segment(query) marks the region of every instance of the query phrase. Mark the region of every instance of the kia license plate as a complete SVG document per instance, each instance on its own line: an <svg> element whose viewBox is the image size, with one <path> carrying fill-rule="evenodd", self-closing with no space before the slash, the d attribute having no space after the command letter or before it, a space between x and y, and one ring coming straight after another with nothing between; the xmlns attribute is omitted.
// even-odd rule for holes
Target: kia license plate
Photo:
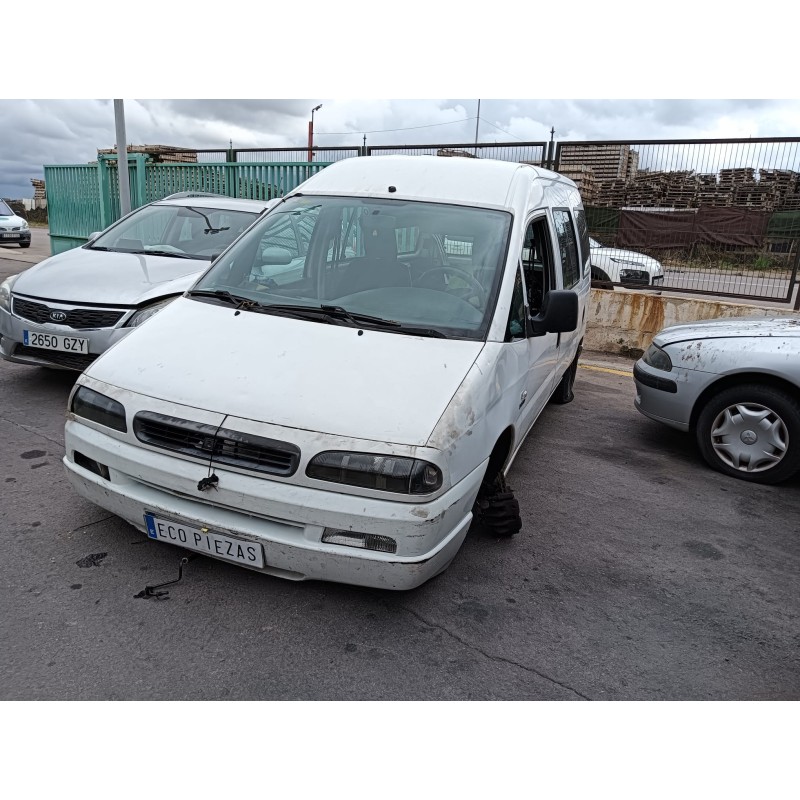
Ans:
<svg viewBox="0 0 800 800"><path fill-rule="evenodd" d="M264 568L263 550L261 544L214 532L205 527L195 527L171 520L157 517L147 511L144 516L148 537L173 544L251 567Z"/></svg>
<svg viewBox="0 0 800 800"><path fill-rule="evenodd" d="M49 334L24 330L23 333L23 345L49 350L82 354L88 354L89 339L56 334Z"/></svg>

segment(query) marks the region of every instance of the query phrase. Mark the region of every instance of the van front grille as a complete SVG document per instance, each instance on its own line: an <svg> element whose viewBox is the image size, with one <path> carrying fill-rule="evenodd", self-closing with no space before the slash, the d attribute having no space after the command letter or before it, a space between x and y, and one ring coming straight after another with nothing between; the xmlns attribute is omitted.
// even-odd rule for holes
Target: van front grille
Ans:
<svg viewBox="0 0 800 800"><path fill-rule="evenodd" d="M138 412L133 419L133 431L139 441L152 446L220 464L286 477L293 475L299 465L300 451L295 445L224 428L218 429L214 426L151 412Z"/></svg>

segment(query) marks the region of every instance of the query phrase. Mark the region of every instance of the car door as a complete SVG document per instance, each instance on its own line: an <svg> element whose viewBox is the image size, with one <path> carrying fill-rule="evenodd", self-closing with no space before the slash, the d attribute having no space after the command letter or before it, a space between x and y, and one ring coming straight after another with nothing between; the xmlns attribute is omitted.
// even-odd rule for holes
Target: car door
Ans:
<svg viewBox="0 0 800 800"><path fill-rule="evenodd" d="M559 275L562 288L578 291L583 276L585 264L581 263L581 259L572 212L567 208L555 208L552 212L560 259ZM582 335L583 326L579 324L575 331L557 334L557 347L558 359L557 374L562 375L574 358ZM579 321L585 312L585 299L579 291Z"/></svg>
<svg viewBox="0 0 800 800"><path fill-rule="evenodd" d="M541 212L528 221L520 259L527 316L540 313L547 291L557 288L554 253L552 246L551 226L545 213ZM558 357L558 334L550 333L532 337L530 326L525 323L525 331L527 362L527 377L525 393L520 399L520 429L526 433L548 401L553 390Z"/></svg>

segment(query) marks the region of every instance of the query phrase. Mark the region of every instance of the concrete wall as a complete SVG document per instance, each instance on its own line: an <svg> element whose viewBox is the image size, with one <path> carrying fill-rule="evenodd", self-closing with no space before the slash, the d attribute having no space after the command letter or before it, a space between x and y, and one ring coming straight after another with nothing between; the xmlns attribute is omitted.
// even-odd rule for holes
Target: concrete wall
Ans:
<svg viewBox="0 0 800 800"><path fill-rule="evenodd" d="M649 345L655 334L661 329L670 325L715 318L793 316L800 319L800 312L793 312L788 304L782 307L758 307L738 303L704 299L659 295L641 291L617 289L613 290L592 289L590 310L584 347L591 350L638 357Z"/></svg>

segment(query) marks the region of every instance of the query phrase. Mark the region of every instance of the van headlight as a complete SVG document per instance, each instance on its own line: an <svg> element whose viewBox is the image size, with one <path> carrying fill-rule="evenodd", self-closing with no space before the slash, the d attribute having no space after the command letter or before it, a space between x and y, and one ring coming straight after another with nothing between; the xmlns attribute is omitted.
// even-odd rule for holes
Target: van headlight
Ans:
<svg viewBox="0 0 800 800"><path fill-rule="evenodd" d="M20 275L11 275L0 283L0 308L10 313L11 311L11 293L13 285L19 276Z"/></svg>
<svg viewBox="0 0 800 800"><path fill-rule="evenodd" d="M159 301L140 309L133 314L124 327L135 327L140 325L148 319L156 314L178 297L176 296Z"/></svg>
<svg viewBox="0 0 800 800"><path fill-rule="evenodd" d="M406 457L378 455L367 453L336 451L326 451L315 456L309 463L306 470L306 475L311 478L365 488L407 494L429 494L437 490L442 486L443 478L441 470L434 465L424 461Z"/></svg>
<svg viewBox="0 0 800 800"><path fill-rule="evenodd" d="M651 344L641 359L648 365L656 369L668 372L672 371L672 363L668 354L663 350L654 344Z"/></svg>
<svg viewBox="0 0 800 800"><path fill-rule="evenodd" d="M121 403L108 397L85 386L80 386L73 395L69 409L76 415L113 429L123 432L127 432L126 415L124 407Z"/></svg>

